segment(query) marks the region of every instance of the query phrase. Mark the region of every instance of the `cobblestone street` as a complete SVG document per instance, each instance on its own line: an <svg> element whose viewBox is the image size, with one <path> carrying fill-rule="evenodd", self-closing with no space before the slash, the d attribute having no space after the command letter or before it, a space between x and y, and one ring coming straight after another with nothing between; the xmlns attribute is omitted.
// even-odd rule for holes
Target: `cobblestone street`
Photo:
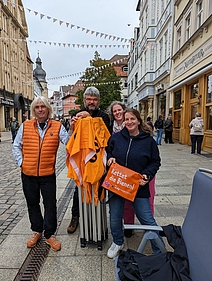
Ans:
<svg viewBox="0 0 212 281"><path fill-rule="evenodd" d="M0 142L0 160L1 158L0 167L0 245L13 228L27 212L27 208L24 196L22 190L21 177L20 168L16 164L13 158L12 151L12 140L8 140ZM57 175L64 169L65 165L65 146L61 144L59 147L57 159Z"/></svg>

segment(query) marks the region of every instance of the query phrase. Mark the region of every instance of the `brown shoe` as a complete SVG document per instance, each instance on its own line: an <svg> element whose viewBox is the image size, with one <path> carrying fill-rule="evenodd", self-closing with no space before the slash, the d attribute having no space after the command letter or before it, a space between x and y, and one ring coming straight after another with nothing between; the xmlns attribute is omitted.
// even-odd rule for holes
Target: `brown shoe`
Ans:
<svg viewBox="0 0 212 281"><path fill-rule="evenodd" d="M72 217L71 221L67 229L67 232L70 234L74 233L76 230L79 223L79 218L77 217Z"/></svg>
<svg viewBox="0 0 212 281"><path fill-rule="evenodd" d="M45 243L46 242L49 246L50 245L53 250L55 251L59 251L61 248L61 244L59 240L58 241L54 235L53 234L50 238L46 239Z"/></svg>
<svg viewBox="0 0 212 281"><path fill-rule="evenodd" d="M42 237L42 233L34 232L30 237L28 241L27 242L27 247L30 248L34 247L37 243L40 238Z"/></svg>

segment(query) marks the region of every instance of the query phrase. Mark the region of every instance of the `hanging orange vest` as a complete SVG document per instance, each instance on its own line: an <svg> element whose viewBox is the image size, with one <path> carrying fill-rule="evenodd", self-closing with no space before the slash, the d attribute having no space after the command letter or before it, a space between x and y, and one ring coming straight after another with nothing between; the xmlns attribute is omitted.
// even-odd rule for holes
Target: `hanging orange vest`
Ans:
<svg viewBox="0 0 212 281"><path fill-rule="evenodd" d="M49 120L43 141L40 137L37 127L37 119L32 120L26 120L23 124L23 135L22 139L23 143L22 151L23 155L23 160L21 170L23 173L29 176L43 176L52 175L55 171L55 167L57 150L59 145L59 135L61 124L58 122L53 120Z"/></svg>
<svg viewBox="0 0 212 281"><path fill-rule="evenodd" d="M74 179L77 186L81 186L84 191L84 187L86 191L86 202L91 204L92 200L92 185L94 190L94 195L95 205L98 201L98 193L99 181L105 172L106 162L106 158L105 147L107 146L107 142L110 136L110 134L102 118L98 117L93 118L91 117L85 117L87 118L78 119L75 124L75 129L66 147L67 149L67 158L66 162L68 169L68 177ZM81 201L84 201L83 197Z"/></svg>

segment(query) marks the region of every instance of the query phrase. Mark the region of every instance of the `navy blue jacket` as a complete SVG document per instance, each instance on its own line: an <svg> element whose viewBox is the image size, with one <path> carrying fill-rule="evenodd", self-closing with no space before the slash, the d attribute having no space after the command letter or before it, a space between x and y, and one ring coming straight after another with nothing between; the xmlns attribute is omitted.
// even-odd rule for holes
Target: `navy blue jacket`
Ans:
<svg viewBox="0 0 212 281"><path fill-rule="evenodd" d="M128 131L125 127L119 132L111 136L108 143L108 147L106 148L107 154L107 159L114 157L117 163L123 166L125 166L141 174L147 174L149 181L154 177L160 166L160 160L159 151L156 143L154 139L148 134L144 132L140 132L140 134L136 136L130 136ZM138 191L136 196L138 197L145 198L150 197L149 188L148 182L145 186L141 186Z"/></svg>

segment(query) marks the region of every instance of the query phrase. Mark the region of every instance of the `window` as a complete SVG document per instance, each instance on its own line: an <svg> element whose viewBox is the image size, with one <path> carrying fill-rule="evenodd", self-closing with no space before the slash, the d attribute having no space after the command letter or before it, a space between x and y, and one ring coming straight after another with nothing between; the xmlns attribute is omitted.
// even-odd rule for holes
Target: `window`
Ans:
<svg viewBox="0 0 212 281"><path fill-rule="evenodd" d="M136 73L135 76L135 89L137 87L138 81L138 73Z"/></svg>
<svg viewBox="0 0 212 281"><path fill-rule="evenodd" d="M123 67L122 71L126 73L127 71L128 73L128 66L127 65Z"/></svg>
<svg viewBox="0 0 212 281"><path fill-rule="evenodd" d="M177 30L177 49L180 49L181 45L181 25Z"/></svg>
<svg viewBox="0 0 212 281"><path fill-rule="evenodd" d="M202 1L198 1L197 4L197 28L198 28L202 25L203 19L203 1L201 0Z"/></svg>
<svg viewBox="0 0 212 281"><path fill-rule="evenodd" d="M177 109L181 109L182 102L181 101L181 90L177 91L174 93L174 109L176 110Z"/></svg>
<svg viewBox="0 0 212 281"><path fill-rule="evenodd" d="M190 37L190 33L191 21L191 14L189 14L186 19L186 39L187 41Z"/></svg>
<svg viewBox="0 0 212 281"><path fill-rule="evenodd" d="M164 36L164 42L165 40L164 45L165 59L166 60L168 56L168 32L166 32Z"/></svg>
<svg viewBox="0 0 212 281"><path fill-rule="evenodd" d="M191 85L190 92L190 98L192 99L198 97L198 83Z"/></svg>
<svg viewBox="0 0 212 281"><path fill-rule="evenodd" d="M206 109L206 115L207 113L206 120L207 120L206 127L207 130L212 130L212 106L208 106Z"/></svg>
<svg viewBox="0 0 212 281"><path fill-rule="evenodd" d="M162 38L159 42L159 64L161 67L162 62L163 48L163 40Z"/></svg>
<svg viewBox="0 0 212 281"><path fill-rule="evenodd" d="M148 25L148 17L149 19L148 10L148 6L146 9L146 16L145 23L146 27L145 25L146 29L147 31Z"/></svg>
<svg viewBox="0 0 212 281"><path fill-rule="evenodd" d="M124 83L124 88L127 88L128 86L127 80L125 80Z"/></svg>
<svg viewBox="0 0 212 281"><path fill-rule="evenodd" d="M207 79L207 92L206 103L211 103L212 101L212 74L208 76Z"/></svg>
<svg viewBox="0 0 212 281"><path fill-rule="evenodd" d="M158 110L158 115L162 115L163 118L165 118L166 101L166 94L164 93L160 93L162 94L158 95L158 108L157 112Z"/></svg>
<svg viewBox="0 0 212 281"><path fill-rule="evenodd" d="M147 63L146 52L144 52L144 76L146 74L147 70Z"/></svg>
<svg viewBox="0 0 212 281"><path fill-rule="evenodd" d="M133 78L131 81L131 93L133 90Z"/></svg>

